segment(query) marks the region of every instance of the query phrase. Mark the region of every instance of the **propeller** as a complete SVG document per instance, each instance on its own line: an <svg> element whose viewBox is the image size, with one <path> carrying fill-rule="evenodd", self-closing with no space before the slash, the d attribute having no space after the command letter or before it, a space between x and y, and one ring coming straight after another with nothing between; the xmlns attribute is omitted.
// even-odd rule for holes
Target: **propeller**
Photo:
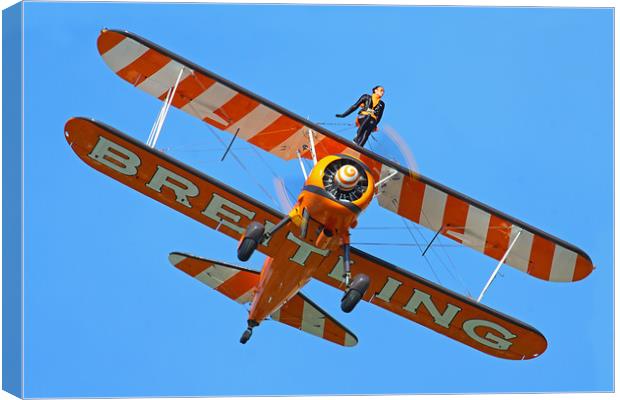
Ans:
<svg viewBox="0 0 620 400"><path fill-rule="evenodd" d="M377 139L373 134L374 142L368 142L370 150L392 160L402 164L412 171L418 173L419 171L419 167L411 150L402 136L391 126L386 124L381 131L385 135L381 135Z"/></svg>
<svg viewBox="0 0 620 400"><path fill-rule="evenodd" d="M331 162L325 169L323 179L323 183L327 192L328 192L338 200L345 201L354 201L360 198L366 191L368 187L368 179L363 171L363 167L357 162L353 160L344 158Z"/></svg>
<svg viewBox="0 0 620 400"><path fill-rule="evenodd" d="M273 183L277 199L280 206L281 211L286 213L290 211L293 207L293 203L290 198L286 187L284 181L281 177L273 177Z"/></svg>

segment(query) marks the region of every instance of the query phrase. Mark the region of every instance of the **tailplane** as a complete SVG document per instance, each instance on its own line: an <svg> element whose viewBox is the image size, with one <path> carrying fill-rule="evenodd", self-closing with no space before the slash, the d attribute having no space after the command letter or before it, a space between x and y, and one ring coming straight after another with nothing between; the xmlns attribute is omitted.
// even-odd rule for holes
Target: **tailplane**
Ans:
<svg viewBox="0 0 620 400"><path fill-rule="evenodd" d="M174 252L169 255L169 260L175 267L240 304L251 303L259 280L260 272L221 262L206 259L178 252ZM299 292L279 309L271 315L271 319L343 346L353 346L357 344L356 336L304 295Z"/></svg>

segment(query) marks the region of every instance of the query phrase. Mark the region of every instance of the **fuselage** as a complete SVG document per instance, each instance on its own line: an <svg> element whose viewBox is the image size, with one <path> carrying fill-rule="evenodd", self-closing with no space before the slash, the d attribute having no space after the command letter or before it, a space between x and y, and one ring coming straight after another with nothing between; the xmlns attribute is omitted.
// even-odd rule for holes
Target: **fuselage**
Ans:
<svg viewBox="0 0 620 400"><path fill-rule="evenodd" d="M357 159L346 155L330 155L318 161L307 178L294 206L290 212L289 231L293 233L296 241L302 241L316 252L336 250L349 242L350 229L356 226L359 215L368 207L375 193L375 181L367 166ZM249 320L257 324L272 314L296 294L311 278L318 267L319 263L309 263L303 267L294 263L290 257L294 244L285 241L275 257L267 257L262 268L259 284L255 293L250 312Z"/></svg>

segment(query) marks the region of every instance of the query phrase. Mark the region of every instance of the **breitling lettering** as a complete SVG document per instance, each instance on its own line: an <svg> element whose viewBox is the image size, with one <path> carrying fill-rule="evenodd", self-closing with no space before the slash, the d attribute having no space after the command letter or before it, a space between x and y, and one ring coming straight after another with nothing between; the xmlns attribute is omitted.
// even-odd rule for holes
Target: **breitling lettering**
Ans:
<svg viewBox="0 0 620 400"><path fill-rule="evenodd" d="M99 137L98 141L88 155L92 159L120 174L131 176L137 175L141 162L137 154L103 137ZM403 303L402 310L415 316L425 310L432 318L434 323L444 328L451 329L456 317L463 310L459 307L444 301L440 303L429 294L415 287L409 298ZM243 235L247 222L241 222L243 217L251 221L255 218L256 213L240 205L213 192L207 205L202 209L201 214L217 223ZM164 186L174 193L176 202L190 208L196 207L195 201L201 192L198 185L162 166L158 165L153 175L145 186L152 190L161 193ZM517 336L504 327L495 322L473 318L462 322L460 327L467 336L478 343L496 350L508 350ZM316 247L295 236L291 231L284 237L298 247L289 260L303 267L313 254L323 257L329 256L330 251ZM387 277L371 301L393 302L395 294L407 289L403 282L391 277ZM339 256L327 276L342 282L343 269L343 257ZM268 230L274 225L269 221L264 222ZM262 243L269 246L269 238Z"/></svg>
<svg viewBox="0 0 620 400"><path fill-rule="evenodd" d="M448 303L443 313L440 313L438 309L431 299L430 295L415 288L413 294L407 303L403 308L411 313L416 314L420 305L423 305L433 318L435 323L446 328L449 328L452 321L461 308Z"/></svg>
<svg viewBox="0 0 620 400"><path fill-rule="evenodd" d="M265 232L270 232L275 225L275 224L269 221L265 221L265 225L264 223L265 228ZM262 241L262 245L266 246L270 246L269 245L271 239L271 236L267 236L267 238Z"/></svg>
<svg viewBox="0 0 620 400"><path fill-rule="evenodd" d="M187 207L191 207L188 197L194 197L198 195L199 191L197 186L187 179L161 166L157 166L157 171L146 186L156 191L161 193L163 185L173 190L176 196L176 201L181 204Z"/></svg>
<svg viewBox="0 0 620 400"><path fill-rule="evenodd" d="M246 209L229 200L222 197L215 193L214 193L211 200L205 209L202 214L223 225L241 234L244 232L244 228L236 224L240 221L242 216L245 216L252 221L256 213ZM224 206L231 210L235 211L236 213L230 211L224 208Z"/></svg>
<svg viewBox="0 0 620 400"><path fill-rule="evenodd" d="M512 344L511 340L518 337L502 326L494 322L478 319L471 319L463 322L462 329L470 338L483 345L498 350L508 350ZM442 312L432 297L432 296L416 288L403 307L404 310L415 315L419 314L421 305L430 315L435 324L450 329L456 316L461 312L461 308L448 302ZM394 295L404 283L391 277L387 277L380 290L375 294L374 299L378 299L388 303L392 301ZM332 278L342 282L343 266L343 261L341 256L328 274Z"/></svg>
<svg viewBox="0 0 620 400"><path fill-rule="evenodd" d="M384 301L389 302L398 288L403 284L399 281L390 277L388 277L387 281L379 293L376 294L376 298L380 299Z"/></svg>
<svg viewBox="0 0 620 400"><path fill-rule="evenodd" d="M92 159L124 175L131 176L137 175L141 161L137 154L114 142L100 135L96 144L88 155ZM189 199L197 197L200 193L198 186L189 180L158 164L156 171L145 186L157 192L161 193L164 186L173 191L175 195L175 201L189 208L194 208ZM213 193L210 201L201 213L212 220L243 235L244 228L238 224L243 216L251 220L255 217L256 213L246 209L231 201L217 194ZM265 221L266 228L272 227L273 223ZM268 240L263 244L268 245Z"/></svg>
<svg viewBox="0 0 620 400"><path fill-rule="evenodd" d="M289 260L294 262L302 266L304 266L311 253L316 253L324 257L329 254L329 250L324 249L320 249L309 244L302 240L298 238L290 232L285 237L290 241L298 245L299 246L295 254Z"/></svg>
<svg viewBox="0 0 620 400"><path fill-rule="evenodd" d="M103 137L99 137L99 140L92 150L88 155L89 157L114 170L115 171L125 175L132 176L136 174L141 162L139 158L136 154L113 142Z"/></svg>
<svg viewBox="0 0 620 400"><path fill-rule="evenodd" d="M508 340L516 338L516 336L503 327L495 323L489 321L477 319L473 319L464 322L463 327L464 331L473 339L482 344L498 350L506 350L513 344ZM476 332L476 328L480 327L486 327L494 330L499 333L502 337L497 336L491 332L486 333L484 337L479 336Z"/></svg>
<svg viewBox="0 0 620 400"><path fill-rule="evenodd" d="M328 276L341 282L344 283L344 260L343 256L339 256L337 263L335 265L332 269ZM351 264L354 264L353 260L351 260Z"/></svg>

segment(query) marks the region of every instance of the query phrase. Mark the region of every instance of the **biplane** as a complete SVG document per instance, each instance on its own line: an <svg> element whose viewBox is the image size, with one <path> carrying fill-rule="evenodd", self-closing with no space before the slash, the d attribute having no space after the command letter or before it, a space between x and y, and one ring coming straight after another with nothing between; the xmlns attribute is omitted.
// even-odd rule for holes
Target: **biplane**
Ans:
<svg viewBox="0 0 620 400"><path fill-rule="evenodd" d="M103 29L96 42L100 55L111 70L125 81L162 101L162 109L146 144L94 119L78 117L69 119L64 128L66 140L75 153L91 167L159 202L237 241L237 258L248 261L256 250L267 256L260 271L179 252L170 253L169 260L176 268L239 303L250 305L247 326L239 341L246 343L258 325L269 318L343 346L355 346L358 340L354 334L299 291L312 278L343 291L341 309L350 313L362 299L490 355L513 360L532 359L543 353L548 345L545 337L533 327L484 305L479 301L500 267L505 264L540 279L557 282L574 282L589 276L594 267L590 257L579 248L370 151L147 40L129 32ZM168 109L173 106L232 136L229 149L235 139L243 140L283 160L312 160L313 168L305 173L305 182L291 210L284 214L157 150L155 145ZM498 264L478 300L459 294L353 247L349 235L373 199L383 208L496 260Z"/></svg>

